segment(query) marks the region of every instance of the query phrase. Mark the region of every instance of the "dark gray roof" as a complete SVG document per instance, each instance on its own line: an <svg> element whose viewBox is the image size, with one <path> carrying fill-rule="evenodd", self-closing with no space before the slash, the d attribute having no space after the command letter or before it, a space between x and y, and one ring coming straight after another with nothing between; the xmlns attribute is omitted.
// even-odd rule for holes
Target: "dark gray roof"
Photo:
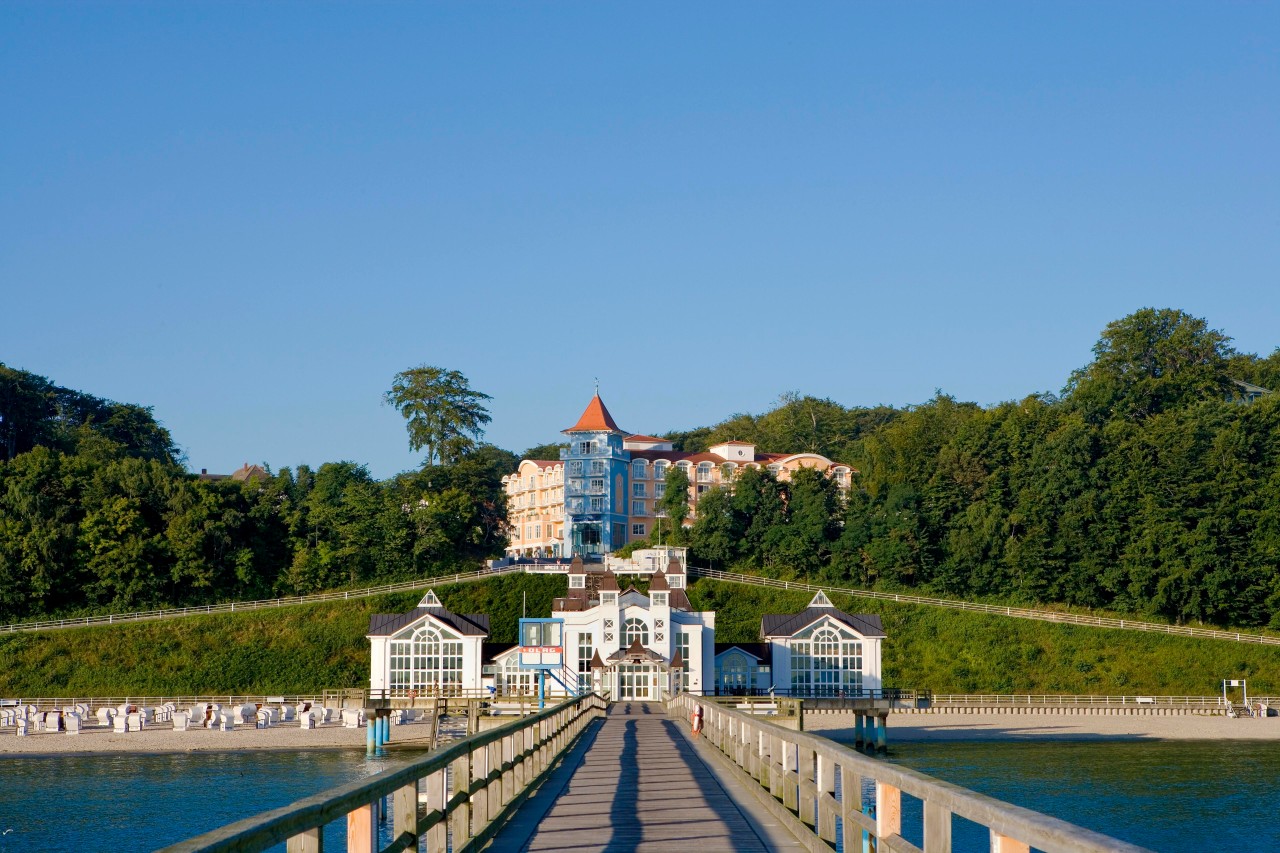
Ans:
<svg viewBox="0 0 1280 853"><path fill-rule="evenodd" d="M371 616L368 636L386 636L394 634L425 616L429 615L451 627L464 636L487 636L489 632L489 616L485 614L471 614L463 615L455 614L442 607L418 608L403 614L375 614Z"/></svg>
<svg viewBox="0 0 1280 853"><path fill-rule="evenodd" d="M879 616L863 614L851 615L834 608L822 607L811 607L797 614L767 614L762 617L761 630L761 637L782 636L792 636L820 619L824 616L828 616L846 625L864 637L877 637L882 638L886 636Z"/></svg>
<svg viewBox="0 0 1280 853"><path fill-rule="evenodd" d="M724 653L732 649L740 649L763 663L768 665L771 661L772 644L763 642L737 643L731 642L715 642L715 654L717 658Z"/></svg>

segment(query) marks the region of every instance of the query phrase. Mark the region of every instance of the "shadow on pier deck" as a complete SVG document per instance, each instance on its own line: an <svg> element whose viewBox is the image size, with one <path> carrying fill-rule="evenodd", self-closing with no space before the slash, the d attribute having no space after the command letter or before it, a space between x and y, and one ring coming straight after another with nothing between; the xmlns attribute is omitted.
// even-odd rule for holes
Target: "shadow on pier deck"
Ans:
<svg viewBox="0 0 1280 853"><path fill-rule="evenodd" d="M509 851L701 851L797 851L805 849L791 833L774 821L753 816L749 798L739 783L703 760L688 735L688 725L667 715L661 703L629 702L612 705L606 718L574 748L560 768L497 835L491 849Z"/></svg>

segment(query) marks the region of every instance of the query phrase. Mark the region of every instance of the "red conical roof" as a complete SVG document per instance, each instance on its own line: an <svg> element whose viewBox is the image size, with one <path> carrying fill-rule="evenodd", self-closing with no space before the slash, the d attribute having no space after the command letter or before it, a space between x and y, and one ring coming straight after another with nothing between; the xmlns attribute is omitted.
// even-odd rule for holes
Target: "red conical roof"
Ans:
<svg viewBox="0 0 1280 853"><path fill-rule="evenodd" d="M626 433L618 427L597 393L592 399L574 426L561 431L565 433L580 432L597 432L601 431Z"/></svg>

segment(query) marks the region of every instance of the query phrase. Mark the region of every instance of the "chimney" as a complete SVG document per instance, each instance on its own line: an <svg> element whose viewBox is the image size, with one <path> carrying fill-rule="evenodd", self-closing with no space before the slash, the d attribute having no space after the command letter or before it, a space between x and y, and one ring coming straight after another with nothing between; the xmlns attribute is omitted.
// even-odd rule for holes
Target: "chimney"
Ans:
<svg viewBox="0 0 1280 853"><path fill-rule="evenodd" d="M207 468L202 468L201 471L201 475L207 475Z"/></svg>

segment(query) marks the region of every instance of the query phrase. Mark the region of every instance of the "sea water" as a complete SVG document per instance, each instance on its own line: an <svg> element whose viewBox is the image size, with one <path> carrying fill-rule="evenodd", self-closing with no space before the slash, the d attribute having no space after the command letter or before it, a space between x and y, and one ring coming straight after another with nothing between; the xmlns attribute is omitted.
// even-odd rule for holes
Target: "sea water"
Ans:
<svg viewBox="0 0 1280 853"><path fill-rule="evenodd" d="M384 771L418 756L400 753L388 758L366 758L363 750L308 750L187 753L156 755L107 754L88 756L45 756L0 759L0 853L29 853L146 851L166 846L255 814L292 803L338 785ZM345 849L345 825L340 821L325 828L326 849Z"/></svg>
<svg viewBox="0 0 1280 853"><path fill-rule="evenodd" d="M1015 742L927 742L890 744L889 760L1001 800L1023 806L1156 851L1280 851L1280 743L1243 741L1023 741ZM964 820L955 820L953 826L956 853L989 850L988 831ZM904 835L919 845L919 801L904 797Z"/></svg>
<svg viewBox="0 0 1280 853"><path fill-rule="evenodd" d="M1163 853L1211 850L1280 851L1280 742L1139 741L1021 742L892 743L887 759L1002 800L1027 807ZM148 755L47 756L0 760L0 853L153 850L420 757L409 753L371 759L355 749ZM987 831L958 818L953 824L956 853L988 851ZM920 802L903 795L904 836L920 844ZM345 849L344 827L340 821L325 829L326 849Z"/></svg>

